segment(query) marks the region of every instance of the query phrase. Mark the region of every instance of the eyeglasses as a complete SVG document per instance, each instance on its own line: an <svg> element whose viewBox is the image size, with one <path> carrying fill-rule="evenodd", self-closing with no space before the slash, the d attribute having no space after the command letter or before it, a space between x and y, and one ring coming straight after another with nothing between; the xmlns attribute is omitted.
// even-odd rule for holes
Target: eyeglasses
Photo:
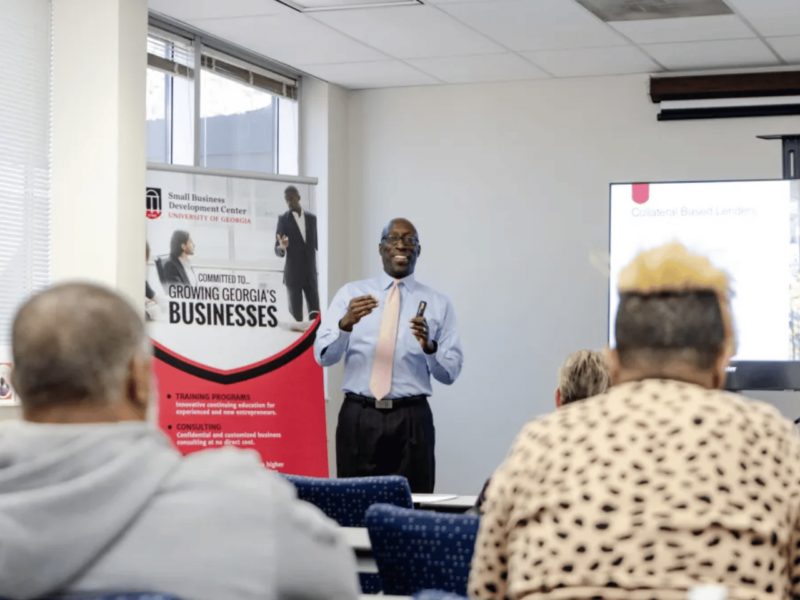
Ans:
<svg viewBox="0 0 800 600"><path fill-rule="evenodd" d="M418 243L418 237L409 235L401 237L391 235L383 238L383 242L384 241L389 245L396 245L402 240L404 245L409 246L416 246Z"/></svg>

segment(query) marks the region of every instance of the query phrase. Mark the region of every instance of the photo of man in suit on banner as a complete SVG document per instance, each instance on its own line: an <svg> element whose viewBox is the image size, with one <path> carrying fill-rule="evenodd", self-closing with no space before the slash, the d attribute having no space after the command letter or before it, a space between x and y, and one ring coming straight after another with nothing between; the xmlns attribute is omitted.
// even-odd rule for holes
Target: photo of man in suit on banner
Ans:
<svg viewBox="0 0 800 600"><path fill-rule="evenodd" d="M314 321L320 310L316 253L318 249L317 232L317 217L302 208L300 193L296 187L289 185L283 193L289 210L278 217L275 247L276 256L286 258L284 269L284 283L287 288L290 314L298 322L303 322L303 295L305 297L308 313L308 321Z"/></svg>

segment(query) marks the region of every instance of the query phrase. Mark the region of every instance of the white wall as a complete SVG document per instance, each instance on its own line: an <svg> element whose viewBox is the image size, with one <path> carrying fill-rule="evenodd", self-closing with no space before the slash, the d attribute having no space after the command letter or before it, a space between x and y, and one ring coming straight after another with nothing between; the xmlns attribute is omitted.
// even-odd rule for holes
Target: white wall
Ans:
<svg viewBox="0 0 800 600"><path fill-rule="evenodd" d="M5 421L15 421L21 419L21 407L17 406L8 406L4 407L0 407L0 422Z"/></svg>
<svg viewBox="0 0 800 600"><path fill-rule="evenodd" d="M52 279L54 283L77 279L94 281L111 287L131 300L144 313L143 285L144 277L146 126L146 88L147 0L54 0L53 4L52 231Z"/></svg>
<svg viewBox="0 0 800 600"><path fill-rule="evenodd" d="M462 377L451 387L436 385L432 401L437 431L437 491L475 493L504 456L517 431L531 417L552 409L557 366L568 353L582 347L601 348L606 342L607 278L589 264L589 253L608 249L608 182L781 177L780 143L756 140L758 134L795 132L796 118L773 118L661 123L656 121L657 107L649 101L647 76L377 90L351 93L349 106L350 182L349 220L337 234L349 238L350 279L376 275L381 270L376 248L383 223L396 216L409 217L420 230L422 250L417 276L452 298L459 320L466 358ZM796 395L770 394L788 415L800 414Z"/></svg>
<svg viewBox="0 0 800 600"><path fill-rule="evenodd" d="M319 231L320 247L328 249L327 260L327 276L321 277L319 283L322 304L326 303L324 289L328 299L332 298L336 291L349 280L349 267L347 259L350 251L347 166L348 162L347 127L348 93L340 87L309 77L303 79L300 103L302 153L300 159L300 175L318 177L319 181L316 192L319 203L319 215L323 222L327 221L328 229ZM335 431L338 413L342 403L341 385L342 364L326 370L326 401L329 466L330 475L335 477Z"/></svg>

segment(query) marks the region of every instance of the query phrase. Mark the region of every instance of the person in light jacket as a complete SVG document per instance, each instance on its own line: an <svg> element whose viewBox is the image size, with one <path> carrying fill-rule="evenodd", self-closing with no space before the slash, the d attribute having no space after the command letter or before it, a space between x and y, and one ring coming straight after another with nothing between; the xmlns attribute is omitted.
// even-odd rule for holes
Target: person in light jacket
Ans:
<svg viewBox="0 0 800 600"><path fill-rule="evenodd" d="M315 507L298 500L292 485L262 465L257 453L228 447L181 456L166 436L147 422L151 383L151 367L144 324L131 306L114 292L91 284L60 284L33 297L21 307L12 326L13 385L21 400L24 421L0 429L0 598L25 600L63 595L153 591L191 600L263 600L272 599L355 600L358 593L354 555L337 525Z"/></svg>

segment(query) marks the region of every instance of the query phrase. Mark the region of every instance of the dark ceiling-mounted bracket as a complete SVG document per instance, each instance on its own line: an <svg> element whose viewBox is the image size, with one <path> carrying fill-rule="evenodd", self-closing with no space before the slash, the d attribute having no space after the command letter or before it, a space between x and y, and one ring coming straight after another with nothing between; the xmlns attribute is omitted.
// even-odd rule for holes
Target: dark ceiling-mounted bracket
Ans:
<svg viewBox="0 0 800 600"><path fill-rule="evenodd" d="M800 179L800 166L797 161L800 157L800 134L783 134L781 135L768 135L756 136L760 139L769 140L775 140L780 139L782 143L783 169L783 179Z"/></svg>

